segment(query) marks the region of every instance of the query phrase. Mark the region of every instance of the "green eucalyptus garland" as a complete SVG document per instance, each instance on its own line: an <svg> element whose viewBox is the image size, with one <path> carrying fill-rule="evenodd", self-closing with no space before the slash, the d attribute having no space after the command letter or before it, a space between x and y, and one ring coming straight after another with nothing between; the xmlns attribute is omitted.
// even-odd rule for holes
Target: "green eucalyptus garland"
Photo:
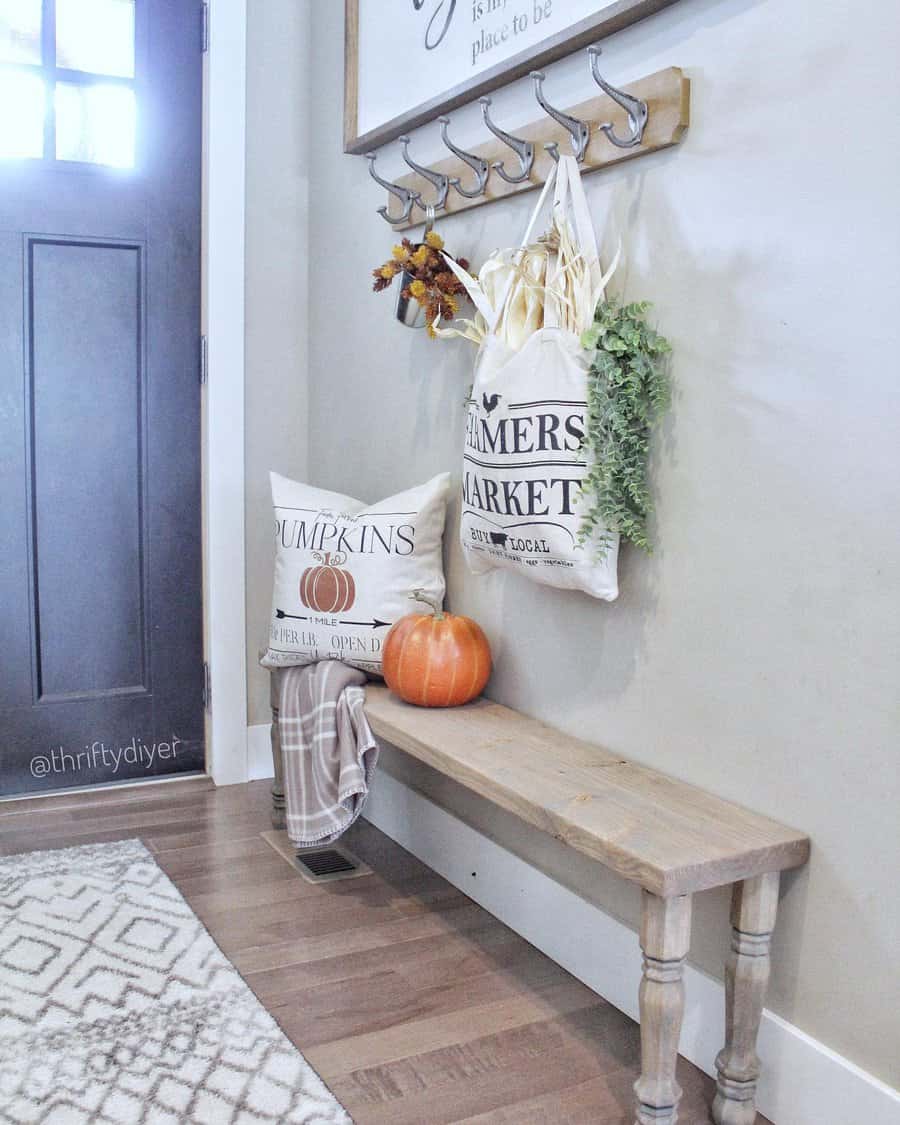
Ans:
<svg viewBox="0 0 900 1125"><path fill-rule="evenodd" d="M645 315L650 303L644 302L623 305L604 300L596 307L593 326L581 335L582 347L593 353L588 381L588 415L583 446L589 454L590 470L581 490L591 501L583 519L579 537L583 544L601 527L618 534L649 553L652 549L645 524L652 507L647 477L650 430L669 403L670 393L666 359L671 350L668 341L647 324ZM612 541L610 535L602 535L598 541L601 558L607 553Z"/></svg>

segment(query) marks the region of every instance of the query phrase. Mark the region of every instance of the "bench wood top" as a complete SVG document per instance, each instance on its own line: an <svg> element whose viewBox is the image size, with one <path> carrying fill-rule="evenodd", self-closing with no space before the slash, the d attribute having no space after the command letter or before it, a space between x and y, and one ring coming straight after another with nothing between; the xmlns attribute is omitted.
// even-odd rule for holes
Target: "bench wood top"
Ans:
<svg viewBox="0 0 900 1125"><path fill-rule="evenodd" d="M653 893L665 897L681 895L804 864L809 856L809 840L804 834L716 796L563 733L501 705L482 699L452 710L418 708L402 702L381 685L367 685L366 712L375 735Z"/></svg>

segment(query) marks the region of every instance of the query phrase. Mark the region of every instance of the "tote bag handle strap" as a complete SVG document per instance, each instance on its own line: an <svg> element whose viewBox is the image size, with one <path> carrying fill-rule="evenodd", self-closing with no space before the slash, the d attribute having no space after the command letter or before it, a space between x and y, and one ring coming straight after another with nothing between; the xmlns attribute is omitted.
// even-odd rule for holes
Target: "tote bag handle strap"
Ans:
<svg viewBox="0 0 900 1125"><path fill-rule="evenodd" d="M549 174L530 217L527 227L520 243L519 250L524 250L532 240L534 229L552 187L557 183L558 175L558 166L554 165Z"/></svg>
<svg viewBox="0 0 900 1125"><path fill-rule="evenodd" d="M618 266L622 252L621 239L605 274L603 270L599 255L596 235L587 200L580 171L574 157L567 156L560 159L568 165L566 176L568 193L568 198L571 203L576 233L580 250L589 268L594 295L597 300L603 299L605 288Z"/></svg>
<svg viewBox="0 0 900 1125"><path fill-rule="evenodd" d="M568 192L568 199L571 204L580 251L590 263L599 262L596 234L587 201L583 183L578 164L573 156L563 156L560 163L565 162L567 169L566 179Z"/></svg>
<svg viewBox="0 0 900 1125"><path fill-rule="evenodd" d="M560 275L559 256L558 252L551 252L548 258L544 299L544 328L558 328L562 319L558 301L555 295L557 291L557 283ZM570 195L570 179L569 158L563 157L556 163L556 177L552 213L555 221L564 222L566 205Z"/></svg>
<svg viewBox="0 0 900 1125"><path fill-rule="evenodd" d="M558 205L565 207L566 203L570 204L579 251L583 257L589 269L593 288L601 291L615 267L604 277L598 251L596 234L577 162L573 156L562 156L559 161L566 166L565 176L566 190L565 195L559 197Z"/></svg>
<svg viewBox="0 0 900 1125"><path fill-rule="evenodd" d="M591 275L592 288L596 288L600 282L601 269L595 233L577 162L573 156L560 156L553 205L553 214L559 228L568 223L567 209L571 207L575 235L578 251L586 263ZM560 279L560 271L557 254L552 254L548 268L548 284L544 307L544 327L558 327L561 321L561 311L555 294L565 287L558 284Z"/></svg>

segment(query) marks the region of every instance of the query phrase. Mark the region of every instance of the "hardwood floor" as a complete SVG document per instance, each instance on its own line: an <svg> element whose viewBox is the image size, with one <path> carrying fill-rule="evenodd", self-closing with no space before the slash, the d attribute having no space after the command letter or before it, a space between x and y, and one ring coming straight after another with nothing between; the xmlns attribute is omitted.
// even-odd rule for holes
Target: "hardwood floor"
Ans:
<svg viewBox="0 0 900 1125"><path fill-rule="evenodd" d="M0 855L140 836L268 1009L360 1125L632 1125L632 1086L639 1069L639 1029L632 1022L371 826L361 821L347 835L347 845L374 869L372 875L315 886L304 881L259 835L270 827L268 782L213 790L204 778L136 788L0 804ZM685 1125L708 1123L714 1082L681 1059L678 1078L685 1091L679 1120Z"/></svg>

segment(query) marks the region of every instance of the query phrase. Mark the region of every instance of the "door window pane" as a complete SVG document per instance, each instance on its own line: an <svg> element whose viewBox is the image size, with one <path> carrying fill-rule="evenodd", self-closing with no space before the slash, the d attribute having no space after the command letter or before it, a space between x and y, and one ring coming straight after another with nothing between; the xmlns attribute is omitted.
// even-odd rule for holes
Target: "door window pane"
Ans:
<svg viewBox="0 0 900 1125"><path fill-rule="evenodd" d="M126 77L134 76L134 0L56 0L56 26L57 66L94 73ZM19 0L0 0L15 3Z"/></svg>
<svg viewBox="0 0 900 1125"><path fill-rule="evenodd" d="M39 64L41 60L41 0L0 0L0 62Z"/></svg>
<svg viewBox="0 0 900 1125"><path fill-rule="evenodd" d="M116 85L80 85L68 83L57 83L55 97L56 119L56 156L58 160L80 161L122 167L134 166L136 113L134 92L128 88Z"/></svg>
<svg viewBox="0 0 900 1125"><path fill-rule="evenodd" d="M38 158L42 156L45 109L45 88L43 80L36 74L11 70L0 69L0 104L4 109L0 114L0 158Z"/></svg>

